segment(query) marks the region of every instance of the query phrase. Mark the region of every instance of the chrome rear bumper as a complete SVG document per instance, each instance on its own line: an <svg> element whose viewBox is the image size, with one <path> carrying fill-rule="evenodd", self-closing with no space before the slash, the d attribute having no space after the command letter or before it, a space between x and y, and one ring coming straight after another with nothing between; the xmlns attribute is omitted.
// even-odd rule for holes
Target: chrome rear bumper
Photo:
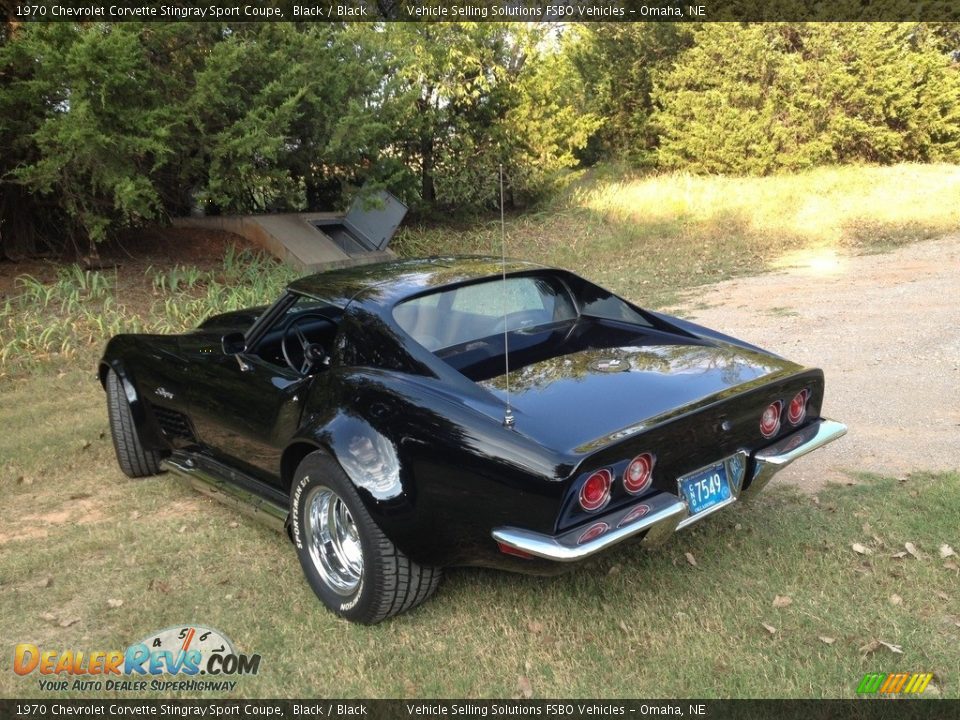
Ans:
<svg viewBox="0 0 960 720"><path fill-rule="evenodd" d="M758 492L766 486L775 474L799 458L845 435L848 428L843 424L829 419L822 419L802 429L755 453L753 459L753 479L744 493L748 496Z"/></svg>
<svg viewBox="0 0 960 720"><path fill-rule="evenodd" d="M711 513L691 516L685 499L673 494L664 492L630 506L594 518L592 522L570 531L553 536L514 527L495 528L491 533L496 542L536 557L562 562L582 560L629 538L645 533L642 543L649 546L663 541L677 530L701 519ZM775 474L798 458L844 435L847 430L846 425L830 420L822 419L756 452L752 455L752 480L742 495L750 495L763 489ZM738 477L731 483L732 497L722 505L732 504L740 495L740 481ZM591 539L581 542L579 538L599 524L607 528ZM628 516L642 506L647 510L631 520Z"/></svg>

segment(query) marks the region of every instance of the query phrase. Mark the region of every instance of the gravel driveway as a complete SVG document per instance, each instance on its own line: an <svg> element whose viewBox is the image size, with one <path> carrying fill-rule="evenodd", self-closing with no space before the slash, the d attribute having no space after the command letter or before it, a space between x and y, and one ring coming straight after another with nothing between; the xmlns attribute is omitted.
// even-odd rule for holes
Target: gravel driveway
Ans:
<svg viewBox="0 0 960 720"><path fill-rule="evenodd" d="M850 256L821 251L798 253L780 263L778 272L726 282L698 290L680 309L697 322L732 334L801 363L822 368L827 379L823 415L848 424L848 435L778 474L778 481L791 483L812 492L828 481L849 481L844 471L869 471L900 478L916 470L960 470L960 234L914 244L886 254Z"/></svg>

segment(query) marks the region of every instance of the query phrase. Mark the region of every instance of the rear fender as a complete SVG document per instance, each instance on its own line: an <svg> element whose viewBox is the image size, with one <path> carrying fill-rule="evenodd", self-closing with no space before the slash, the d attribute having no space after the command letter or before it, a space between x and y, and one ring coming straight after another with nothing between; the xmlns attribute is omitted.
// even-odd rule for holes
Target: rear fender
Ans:
<svg viewBox="0 0 960 720"><path fill-rule="evenodd" d="M402 495L404 488L401 478L400 464L396 444L361 418L340 412L327 422L312 428L291 443L285 451L282 462L284 484L289 490L296 467L306 454L314 450L321 450L337 461L355 487L362 490L375 501L390 501Z"/></svg>

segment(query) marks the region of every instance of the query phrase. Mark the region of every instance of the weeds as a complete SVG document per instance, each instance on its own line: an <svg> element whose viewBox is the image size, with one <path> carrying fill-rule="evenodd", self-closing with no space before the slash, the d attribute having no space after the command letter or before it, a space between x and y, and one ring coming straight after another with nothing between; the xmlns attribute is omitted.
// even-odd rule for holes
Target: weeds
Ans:
<svg viewBox="0 0 960 720"><path fill-rule="evenodd" d="M56 358L70 359L101 344L114 335L125 332L175 333L194 327L213 314L271 302L294 276L293 271L264 256L230 247L220 269L210 271L191 266L176 265L166 270L148 269L147 276L155 298L145 316L118 300L116 272L88 271L76 265L59 268L55 281L45 283L30 275L19 276L15 283L19 294L0 305L0 371L31 369Z"/></svg>

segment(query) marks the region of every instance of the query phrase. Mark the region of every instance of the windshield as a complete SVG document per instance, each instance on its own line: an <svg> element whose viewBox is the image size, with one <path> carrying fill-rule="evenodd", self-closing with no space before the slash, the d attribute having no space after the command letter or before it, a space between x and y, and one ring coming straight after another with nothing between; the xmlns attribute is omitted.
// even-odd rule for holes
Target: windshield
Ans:
<svg viewBox="0 0 960 720"><path fill-rule="evenodd" d="M555 278L531 276L484 281L427 294L400 303L394 308L393 315L400 327L422 345L432 351L468 343L508 331L541 326L575 319L578 315L567 288Z"/></svg>

